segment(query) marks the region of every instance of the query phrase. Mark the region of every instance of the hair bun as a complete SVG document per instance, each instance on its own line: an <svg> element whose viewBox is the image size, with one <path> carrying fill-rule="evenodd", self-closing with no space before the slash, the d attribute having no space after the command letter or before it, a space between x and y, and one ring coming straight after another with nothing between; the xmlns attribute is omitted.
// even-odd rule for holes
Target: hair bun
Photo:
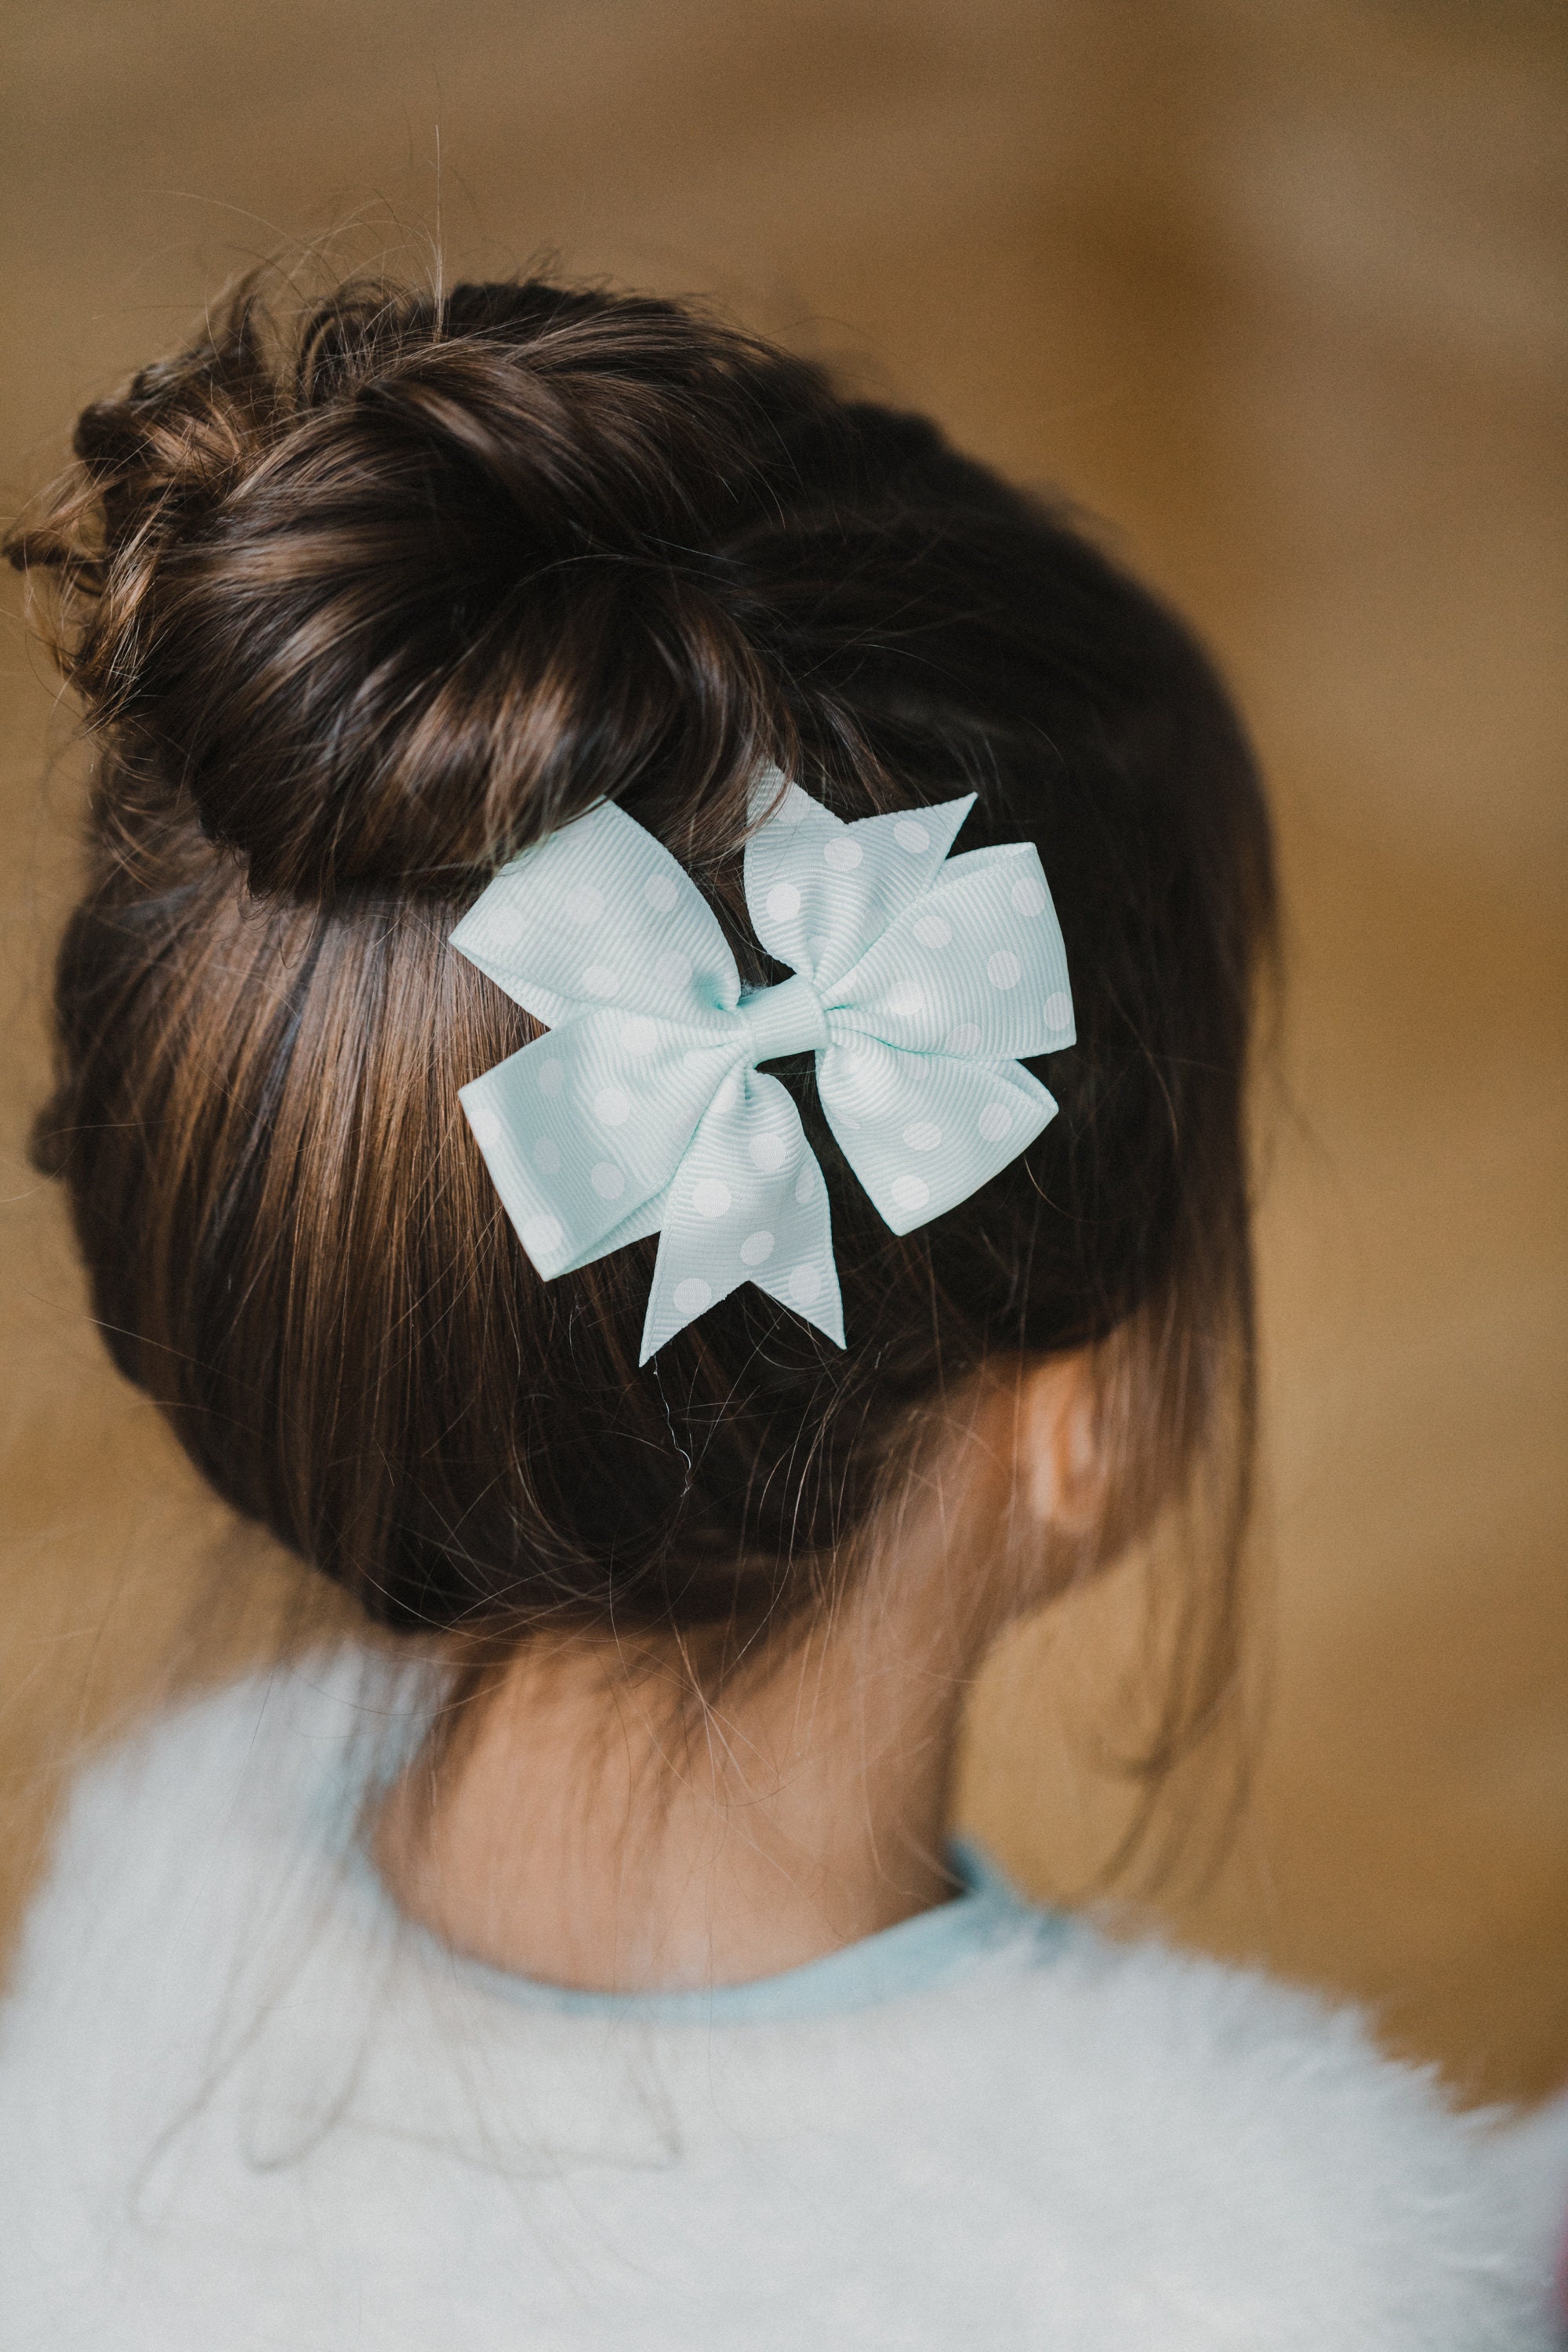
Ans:
<svg viewBox="0 0 1568 2352"><path fill-rule="evenodd" d="M280 345L243 298L207 343L85 415L77 442L100 540L35 541L24 551L62 571L74 624L61 650L96 725L113 730L133 765L192 802L205 833L247 860L252 889L321 899L355 884L450 890L598 800L666 776L686 809L778 747L783 719L766 665L744 626L721 542L757 512L781 457L769 431L751 345L651 301L626 303L527 284L458 289L441 309L421 296L341 295ZM815 372L769 352L797 411Z"/></svg>

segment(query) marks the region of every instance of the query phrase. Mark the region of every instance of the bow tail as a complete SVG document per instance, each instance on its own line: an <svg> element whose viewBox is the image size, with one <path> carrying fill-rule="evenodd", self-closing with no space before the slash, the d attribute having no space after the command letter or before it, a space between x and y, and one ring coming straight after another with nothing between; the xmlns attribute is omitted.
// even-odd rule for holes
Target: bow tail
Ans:
<svg viewBox="0 0 1568 2352"><path fill-rule="evenodd" d="M660 1242L638 1360L644 1363L679 1330L748 1280L844 1346L842 1302L833 1253L828 1197L821 1170L806 1141L794 1100L780 1082L749 1068L721 1088L697 1129L666 1195Z"/></svg>
<svg viewBox="0 0 1568 2352"><path fill-rule="evenodd" d="M786 1199L775 1206L778 1228L775 1249L763 1265L750 1273L757 1286L816 1327L841 1349L845 1345L842 1300L832 1242L830 1208L826 1181L815 1154L805 1146L801 1166L788 1180Z"/></svg>

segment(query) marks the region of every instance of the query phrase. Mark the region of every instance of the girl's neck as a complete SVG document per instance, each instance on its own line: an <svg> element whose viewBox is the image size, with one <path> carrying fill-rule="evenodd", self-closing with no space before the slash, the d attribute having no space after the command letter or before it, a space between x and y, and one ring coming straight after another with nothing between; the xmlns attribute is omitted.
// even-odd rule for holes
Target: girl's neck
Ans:
<svg viewBox="0 0 1568 2352"><path fill-rule="evenodd" d="M393 1793L380 1824L377 1858L400 1906L457 1949L511 1972L559 1984L617 1992L683 1989L763 1978L813 1959L942 1902L952 1892L942 1848L961 1688L869 1692L854 1680L847 1649L806 1640L751 1691L731 1689L709 1705L693 1699L672 1652L648 1647L632 1663L589 1644L516 1660L447 1769L422 1775L417 1765Z"/></svg>
<svg viewBox="0 0 1568 2352"><path fill-rule="evenodd" d="M963 1695L994 1624L981 1532L991 1517L980 1491L996 1468L984 1445L923 1514L906 1514L896 1552L868 1568L837 1611L754 1669L742 1668L710 1704L696 1702L681 1643L670 1637L629 1646L591 1637L537 1639L514 1656L442 1766L415 1765L392 1791L377 1831L377 1860L398 1905L457 1949L511 1972L566 1986L622 1992L688 1989L760 1979L808 1962L947 1900L954 1889L943 1855L951 1778Z"/></svg>

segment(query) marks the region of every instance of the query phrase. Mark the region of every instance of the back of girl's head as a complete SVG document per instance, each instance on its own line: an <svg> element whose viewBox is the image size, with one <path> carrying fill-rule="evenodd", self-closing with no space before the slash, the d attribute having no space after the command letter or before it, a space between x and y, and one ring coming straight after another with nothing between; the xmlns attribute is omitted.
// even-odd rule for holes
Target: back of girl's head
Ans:
<svg viewBox="0 0 1568 2352"><path fill-rule="evenodd" d="M693 1626L795 1611L872 1517L910 1429L986 1362L1106 1344L1102 1432L1124 1482L1174 1495L1231 1405L1251 1412L1251 1299L1241 1107L1252 973L1272 919L1268 826L1247 750L1220 687L1180 625L1057 514L953 452L928 422L840 396L821 372L684 306L530 281L425 294L352 286L292 326L242 293L201 341L81 416L75 472L12 542L13 558L54 577L53 642L97 741L90 877L58 961L59 1080L37 1149L68 1185L101 1327L121 1369L157 1400L211 1484L396 1628L521 1632L545 1620ZM608 796L662 840L710 899L749 983L778 979L747 926L741 881L751 781L774 761L846 819L977 791L961 846L1036 842L1059 911L1072 978L1078 1043L1037 1064L1061 1110L1038 1140L966 1203L903 1238L889 1232L837 1150L805 1057L781 1066L827 1179L848 1343L844 1350L746 1285L637 1368L654 1240L543 1284L515 1239L459 1108L458 1090L536 1034L529 1017L449 947L448 933L501 862Z"/></svg>

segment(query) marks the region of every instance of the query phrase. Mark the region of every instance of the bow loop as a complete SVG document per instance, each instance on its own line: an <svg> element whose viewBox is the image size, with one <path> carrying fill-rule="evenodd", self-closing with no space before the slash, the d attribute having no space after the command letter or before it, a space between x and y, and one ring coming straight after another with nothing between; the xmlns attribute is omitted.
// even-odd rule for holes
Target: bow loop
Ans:
<svg viewBox="0 0 1568 2352"><path fill-rule="evenodd" d="M821 1055L817 1072L818 1092L830 1126L874 1205L893 1232L906 1234L969 1197L1037 1137L1056 1113L1056 1102L1044 1086L1016 1062L967 1062L948 1056L915 1056L865 1035Z"/></svg>
<svg viewBox="0 0 1568 2352"><path fill-rule="evenodd" d="M548 1279L657 1232L660 1234L641 1359L747 1280L845 1343L826 1187L789 1090L758 1065L812 1050L822 1107L847 1159L889 1226L905 1234L968 1197L1028 1145L1056 1112L1052 1097L1017 1061L1072 1042L1071 999L1059 929L1036 850L1026 843L947 856L973 798L845 824L773 769L757 780L744 873L747 900L761 944L793 975L777 985L744 992L717 917L680 866L626 812L606 803L517 858L498 876L452 934L454 945L544 1024L549 1033L459 1090L466 1114L525 1251Z"/></svg>
<svg viewBox="0 0 1568 2352"><path fill-rule="evenodd" d="M872 942L827 998L834 1035L859 1033L915 1054L1004 1060L1058 1050L1073 1042L1072 1011L1063 941L1034 845L1011 845L951 858L940 882Z"/></svg>
<svg viewBox="0 0 1568 2352"><path fill-rule="evenodd" d="M615 803L602 803L504 866L452 932L452 945L551 1030L605 1003L660 1020L686 1020L706 1028L733 1012L741 992L738 971L717 919L689 875L653 836Z"/></svg>

